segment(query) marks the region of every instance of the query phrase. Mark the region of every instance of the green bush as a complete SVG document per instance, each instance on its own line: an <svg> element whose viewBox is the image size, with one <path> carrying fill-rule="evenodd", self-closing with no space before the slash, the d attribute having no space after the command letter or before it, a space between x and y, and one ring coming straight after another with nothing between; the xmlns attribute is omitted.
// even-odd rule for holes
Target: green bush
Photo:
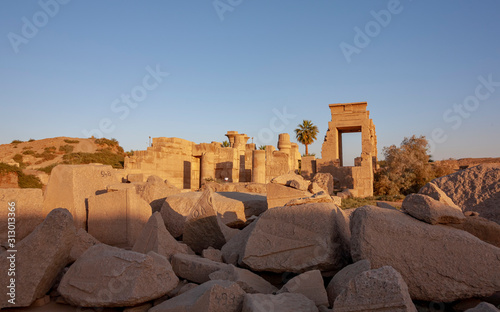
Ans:
<svg viewBox="0 0 500 312"><path fill-rule="evenodd" d="M102 145L107 145L111 147L113 147L119 145L119 142L114 138L110 139L104 138L100 138L102 139L96 139L94 140L95 144Z"/></svg>
<svg viewBox="0 0 500 312"><path fill-rule="evenodd" d="M54 163L56 164L48 165L48 166L36 169L36 170L44 172L48 174L51 174L51 172L56 166L60 164L61 163Z"/></svg>
<svg viewBox="0 0 500 312"><path fill-rule="evenodd" d="M31 138L27 141L29 142L32 142L36 140Z"/></svg>
<svg viewBox="0 0 500 312"><path fill-rule="evenodd" d="M123 169L124 157L125 156L116 154L106 150L102 150L95 153L82 153L84 152L66 154L63 156L64 164L78 164L101 163L106 165L110 165L114 168Z"/></svg>
<svg viewBox="0 0 500 312"><path fill-rule="evenodd" d="M12 144L16 144L23 143L23 141L19 140L14 140L10 143Z"/></svg>
<svg viewBox="0 0 500 312"><path fill-rule="evenodd" d="M21 167L23 163L23 155L19 154L15 154L13 158L14 161L20 164Z"/></svg>
<svg viewBox="0 0 500 312"><path fill-rule="evenodd" d="M65 139L64 142L70 144L75 144L79 143L79 140L77 140Z"/></svg>
<svg viewBox="0 0 500 312"><path fill-rule="evenodd" d="M55 146L51 146L49 147L45 147L44 150L45 152L52 153L56 152L57 148Z"/></svg>
<svg viewBox="0 0 500 312"><path fill-rule="evenodd" d="M74 146L67 144L65 145L63 145L59 147L59 151L64 152L66 154L72 153L74 149Z"/></svg>
<svg viewBox="0 0 500 312"><path fill-rule="evenodd" d="M24 155L34 155L36 154L35 151L31 150L25 150L21 153Z"/></svg>
<svg viewBox="0 0 500 312"><path fill-rule="evenodd" d="M372 197L369 197L365 198L350 198L342 199L341 209L348 209L355 208L367 205L376 205L376 200Z"/></svg>
<svg viewBox="0 0 500 312"><path fill-rule="evenodd" d="M33 175L25 175L19 167L9 165L4 163L0 163L0 173L4 173L3 174L11 172L15 172L18 176L18 186L21 188L41 188L44 186L43 185L39 178Z"/></svg>

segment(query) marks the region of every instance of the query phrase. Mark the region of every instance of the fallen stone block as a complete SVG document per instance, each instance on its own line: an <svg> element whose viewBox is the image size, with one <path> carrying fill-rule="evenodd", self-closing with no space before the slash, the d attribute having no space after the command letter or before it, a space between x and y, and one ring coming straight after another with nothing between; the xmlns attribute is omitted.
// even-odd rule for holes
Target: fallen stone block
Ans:
<svg viewBox="0 0 500 312"><path fill-rule="evenodd" d="M146 254L150 251L153 251L165 257L169 260L171 260L172 256L178 253L189 254L195 254L187 245L177 241L167 230L162 219L160 212L155 212L149 219L135 243L132 249L134 251Z"/></svg>
<svg viewBox="0 0 500 312"><path fill-rule="evenodd" d="M165 200L169 196L181 193L181 190L176 187L172 184L167 181L157 176L153 175L147 178L146 183L137 184L136 188L137 194L148 203L149 203L152 208L152 211L155 212L160 211Z"/></svg>
<svg viewBox="0 0 500 312"><path fill-rule="evenodd" d="M324 189L327 194L331 195L333 194L334 184L333 176L329 173L316 173L311 181L315 183L321 188Z"/></svg>
<svg viewBox="0 0 500 312"><path fill-rule="evenodd" d="M295 199L293 199L285 204L284 206L293 206L306 204L317 203L333 203L333 200L331 196L327 194L323 191L321 191L311 196L303 198Z"/></svg>
<svg viewBox="0 0 500 312"><path fill-rule="evenodd" d="M100 244L100 242L91 235L87 233L84 229L78 229L73 245L70 251L70 261L72 262L76 261L79 257L91 247L95 245Z"/></svg>
<svg viewBox="0 0 500 312"><path fill-rule="evenodd" d="M435 184L431 182L429 182L420 189L418 193L421 194L429 196L434 199L442 203L460 210L462 210L461 208L457 206L449 196Z"/></svg>
<svg viewBox="0 0 500 312"><path fill-rule="evenodd" d="M467 232L475 236L483 241L493 245L500 248L500 224L486 219L476 215L471 215L466 217L464 222L459 224L449 224L447 225Z"/></svg>
<svg viewBox="0 0 500 312"><path fill-rule="evenodd" d="M430 224L440 224L461 223L466 219L462 211L456 207L453 207L438 201L426 195L420 194L409 194L404 200L402 204L402 210L415 218Z"/></svg>
<svg viewBox="0 0 500 312"><path fill-rule="evenodd" d="M36 227L34 231L13 247L18 251L14 254L7 251L0 254L0 267L4 268L4 274L0 274L0 283L6 287L10 284L10 278L7 273L7 268L10 268L11 262L15 264L15 304L10 303L6 300L11 299L8 295L2 295L0 301L0 308L11 307L25 307L29 306L37 299L45 296L56 281L58 275L70 261L70 252L75 240L76 234L76 230L73 219L68 210L59 208L50 212L42 223Z"/></svg>
<svg viewBox="0 0 500 312"><path fill-rule="evenodd" d="M318 312L318 309L313 301L301 294L287 293L282 293L277 295L267 294L246 294L244 298L242 312L262 312L266 311L281 312Z"/></svg>
<svg viewBox="0 0 500 312"><path fill-rule="evenodd" d="M285 186L289 186L295 189L301 190L303 191L307 191L310 183L308 180L306 180L300 175L293 173L289 173L287 174L281 175L276 177L271 180L271 183L274 184Z"/></svg>
<svg viewBox="0 0 500 312"><path fill-rule="evenodd" d="M335 300L340 293L346 288L349 283L349 281L355 277L362 272L370 270L371 266L369 260L361 260L345 267L334 275L334 276L328 285L326 289L330 306L333 306Z"/></svg>
<svg viewBox="0 0 500 312"><path fill-rule="evenodd" d="M89 165L58 165L52 170L44 196L44 206L43 211L45 216L55 208L66 208L72 214L76 227L85 229L87 220L87 199L98 194L105 193L108 185L119 183L120 180L115 173L115 169L108 165L103 165L91 164Z"/></svg>
<svg viewBox="0 0 500 312"><path fill-rule="evenodd" d="M209 274L209 278L212 280L228 280L236 283L247 293L257 293L270 294L278 290L277 288L272 285L267 281L258 275L248 270L235 267L234 265L227 265L226 267L218 271Z"/></svg>
<svg viewBox="0 0 500 312"><path fill-rule="evenodd" d="M150 252L146 255L139 253L125 250L103 244L99 244L88 249L70 268L61 281L58 290L67 302L75 306L88 307L124 307L138 305L159 298L175 288L179 281L170 264L166 258L154 252Z"/></svg>
<svg viewBox="0 0 500 312"><path fill-rule="evenodd" d="M338 312L357 311L361 312L370 311L400 311L417 312L408 292L408 288L405 282L399 273L390 266L385 266L375 270L364 271L353 278L335 300L333 311Z"/></svg>
<svg viewBox="0 0 500 312"><path fill-rule="evenodd" d="M500 290L500 249L482 241L469 233L446 226L439 226L427 224L398 211L370 206L364 206L355 210L351 217L351 253L354 261L366 259L370 261L372 268L379 268L387 265L391 266L399 272L408 285L410 295L412 299L419 300L441 302L449 302L460 299L488 296ZM469 270L463 268L474 268Z"/></svg>
<svg viewBox="0 0 500 312"><path fill-rule="evenodd" d="M264 212L268 209L267 202L267 198L265 194L252 193L238 192L217 192L218 195L232 199L242 203L244 207L245 215L247 219L253 216L258 216Z"/></svg>
<svg viewBox="0 0 500 312"><path fill-rule="evenodd" d="M319 193L320 192L324 192L326 195L327 193L329 191L322 188L315 182L311 182L308 188L309 192L313 194Z"/></svg>
<svg viewBox="0 0 500 312"><path fill-rule="evenodd" d="M209 281L173 298L163 302L149 310L149 312L195 312L199 311L214 312L240 312L245 293L235 282L215 280L217 281Z"/></svg>
<svg viewBox="0 0 500 312"><path fill-rule="evenodd" d="M278 184L272 183L267 183L267 199L268 209L277 207L281 207L292 200L296 199L310 197L311 193L307 191L299 190L286 186Z"/></svg>
<svg viewBox="0 0 500 312"><path fill-rule="evenodd" d="M324 282L320 270L312 270L301 274L291 279L280 289L278 293L298 293L303 295L314 302L316 306L329 306L328 298L326 290L324 286Z"/></svg>
<svg viewBox="0 0 500 312"><path fill-rule="evenodd" d="M210 279L209 275L214 272L224 269L227 265L227 264L217 262L204 258L195 255L177 254L172 257L171 265L176 275L184 279L200 284L209 281Z"/></svg>
<svg viewBox="0 0 500 312"><path fill-rule="evenodd" d="M493 305L489 303L485 302L481 302L480 304L475 307L471 309L466 310L465 312L499 312L500 310L498 309Z"/></svg>
<svg viewBox="0 0 500 312"><path fill-rule="evenodd" d="M214 247L210 247L202 251L202 257L217 262L223 263L222 252L218 249L212 248Z"/></svg>

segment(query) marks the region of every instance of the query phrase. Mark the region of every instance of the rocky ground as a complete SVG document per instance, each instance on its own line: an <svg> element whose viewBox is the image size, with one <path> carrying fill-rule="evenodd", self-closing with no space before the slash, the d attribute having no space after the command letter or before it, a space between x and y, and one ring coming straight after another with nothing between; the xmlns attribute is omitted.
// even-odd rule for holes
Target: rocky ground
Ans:
<svg viewBox="0 0 500 312"><path fill-rule="evenodd" d="M309 182L294 174L279 176L266 185L205 186L201 192L182 192L162 179L152 176L145 181L124 183L109 165L62 165L55 168L44 194L40 190L0 189L0 204L8 209L15 200L16 241L14 246L9 246L7 209L1 210L0 239L4 247L0 259L4 274L0 275L0 284L7 290L0 298L0 309L8 311L227 311L241 312L260 311L498 311L500 288L500 166L490 164L470 168L432 181L415 194L406 197L399 210L386 203L384 207L366 206L346 211L339 208L340 198L332 195L333 179L326 174ZM6 273L14 271L14 283Z"/></svg>

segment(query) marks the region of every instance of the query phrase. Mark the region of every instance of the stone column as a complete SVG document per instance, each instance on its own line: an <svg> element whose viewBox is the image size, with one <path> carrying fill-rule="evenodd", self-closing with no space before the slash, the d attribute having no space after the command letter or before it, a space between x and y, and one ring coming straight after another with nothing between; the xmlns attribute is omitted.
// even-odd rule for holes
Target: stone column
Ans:
<svg viewBox="0 0 500 312"><path fill-rule="evenodd" d="M266 151L262 150L253 150L252 169L252 182L257 183L265 183L266 181Z"/></svg>
<svg viewBox="0 0 500 312"><path fill-rule="evenodd" d="M202 154L201 159L201 183L203 184L206 179L210 179L214 180L215 174L215 160L214 153L208 152L206 152Z"/></svg>

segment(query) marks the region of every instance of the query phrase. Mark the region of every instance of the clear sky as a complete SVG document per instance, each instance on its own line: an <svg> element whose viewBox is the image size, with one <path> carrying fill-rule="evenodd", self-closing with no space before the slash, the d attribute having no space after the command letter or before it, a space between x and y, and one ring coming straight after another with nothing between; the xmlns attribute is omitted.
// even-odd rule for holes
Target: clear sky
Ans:
<svg viewBox="0 0 500 312"><path fill-rule="evenodd" d="M52 0L30 1L5 0L0 2L0 102L1 108L0 143L60 136L85 137L92 135L118 139L125 150L146 148L149 136L181 137L198 143L225 140L226 131L233 130L248 134L258 145L277 144L278 133L287 132L294 138L293 131L303 119L311 120L319 129L318 140L308 149L320 158L322 142L331 117L327 104L366 101L377 130L379 156L384 146L399 145L403 138L414 134L427 136L433 143L433 159L500 156L500 0L469 1L391 0L342 1L182 0L142 1ZM344 148L353 151L345 158L358 157L360 137L353 135Z"/></svg>

